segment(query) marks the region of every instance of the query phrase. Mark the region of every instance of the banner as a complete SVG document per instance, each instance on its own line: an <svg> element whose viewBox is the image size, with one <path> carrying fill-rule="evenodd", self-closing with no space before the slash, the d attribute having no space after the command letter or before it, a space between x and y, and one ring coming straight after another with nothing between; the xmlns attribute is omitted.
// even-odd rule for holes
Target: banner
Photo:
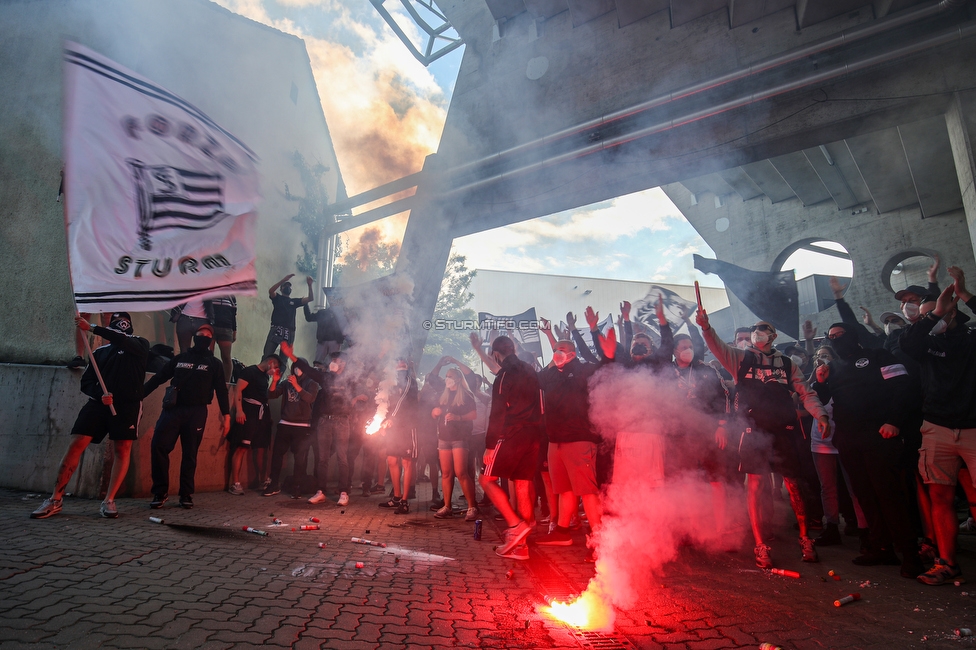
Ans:
<svg viewBox="0 0 976 650"><path fill-rule="evenodd" d="M660 329L656 312L658 300L662 300L665 317L671 327L672 334L687 333L688 329L685 321L697 308L697 302L686 300L673 291L657 285L651 285L644 298L633 303L631 311L631 318L635 335L640 332L648 334L656 346L660 341Z"/></svg>
<svg viewBox="0 0 976 650"><path fill-rule="evenodd" d="M66 218L70 272L77 305L82 312L123 310L148 311L167 309L190 299L232 294L256 295L254 209L260 198L256 154L194 106L165 89L83 46L66 42L64 53L65 79L65 112L64 127Z"/></svg>
<svg viewBox="0 0 976 650"><path fill-rule="evenodd" d="M485 312L478 312L478 320L481 327L481 333L482 339L486 345L490 345L491 341L498 336L503 335L508 336L516 342L518 346L532 355L538 360L542 359L543 353L535 308L533 307L517 315L509 316L498 316Z"/></svg>
<svg viewBox="0 0 976 650"><path fill-rule="evenodd" d="M703 258L697 254L693 256L694 267L704 273L718 275L730 291L754 314L795 339L799 339L799 312L798 291L793 270L778 272L762 272L748 270L732 264L717 260Z"/></svg>

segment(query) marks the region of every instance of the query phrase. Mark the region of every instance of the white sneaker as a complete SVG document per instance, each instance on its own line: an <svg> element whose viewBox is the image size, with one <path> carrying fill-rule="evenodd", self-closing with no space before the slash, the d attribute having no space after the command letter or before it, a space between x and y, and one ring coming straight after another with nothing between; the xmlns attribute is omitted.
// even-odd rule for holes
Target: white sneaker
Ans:
<svg viewBox="0 0 976 650"><path fill-rule="evenodd" d="M245 494L244 490L241 483L237 482L232 485L228 488L228 492L233 495L240 496Z"/></svg>
<svg viewBox="0 0 976 650"><path fill-rule="evenodd" d="M323 503L327 500L325 494L319 489L313 496L308 499L308 503L313 504L319 504Z"/></svg>
<svg viewBox="0 0 976 650"><path fill-rule="evenodd" d="M342 491L336 505L342 506L346 506L349 502L349 498L348 493Z"/></svg>
<svg viewBox="0 0 976 650"><path fill-rule="evenodd" d="M472 522L477 520L479 512L477 507L469 507L464 518L466 522Z"/></svg>

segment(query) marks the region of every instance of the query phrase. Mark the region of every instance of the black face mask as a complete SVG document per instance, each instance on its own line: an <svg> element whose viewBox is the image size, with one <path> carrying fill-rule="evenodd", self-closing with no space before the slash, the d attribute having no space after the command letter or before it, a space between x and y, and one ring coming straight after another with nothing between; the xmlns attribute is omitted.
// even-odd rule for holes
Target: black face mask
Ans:
<svg viewBox="0 0 976 650"><path fill-rule="evenodd" d="M646 356L648 353L648 348L643 344L638 343L634 345L631 349L631 356Z"/></svg>
<svg viewBox="0 0 976 650"><path fill-rule="evenodd" d="M830 345L837 353L842 358L848 358L853 356L857 353L858 347L858 340L856 332L847 331L841 336L830 340Z"/></svg>
<svg viewBox="0 0 976 650"><path fill-rule="evenodd" d="M195 335L193 338L194 348L205 349L209 349L213 339L210 337Z"/></svg>
<svg viewBox="0 0 976 650"><path fill-rule="evenodd" d="M290 296L292 290L290 286L282 286L281 291L282 295L289 296Z"/></svg>

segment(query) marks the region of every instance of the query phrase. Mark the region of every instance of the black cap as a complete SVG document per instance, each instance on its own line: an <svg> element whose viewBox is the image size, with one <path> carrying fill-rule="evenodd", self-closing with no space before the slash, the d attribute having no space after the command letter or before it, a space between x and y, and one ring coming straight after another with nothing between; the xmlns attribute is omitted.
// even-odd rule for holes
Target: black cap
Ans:
<svg viewBox="0 0 976 650"><path fill-rule="evenodd" d="M128 312L115 312L111 314L109 327L123 332L129 334L133 333L132 320ZM116 327L116 324L120 324L122 327Z"/></svg>
<svg viewBox="0 0 976 650"><path fill-rule="evenodd" d="M902 301L904 296L907 294L914 294L923 297L930 295L929 290L917 285L912 285L895 293L896 300Z"/></svg>

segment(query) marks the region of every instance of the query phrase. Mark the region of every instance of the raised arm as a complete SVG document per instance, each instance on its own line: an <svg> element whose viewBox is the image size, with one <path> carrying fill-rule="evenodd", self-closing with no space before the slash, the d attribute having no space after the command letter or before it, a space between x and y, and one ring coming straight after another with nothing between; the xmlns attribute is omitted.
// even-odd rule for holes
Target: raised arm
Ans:
<svg viewBox="0 0 976 650"><path fill-rule="evenodd" d="M274 299L277 292L281 285L290 280L295 274L288 274L283 278L275 284L269 288L268 293L270 299Z"/></svg>

